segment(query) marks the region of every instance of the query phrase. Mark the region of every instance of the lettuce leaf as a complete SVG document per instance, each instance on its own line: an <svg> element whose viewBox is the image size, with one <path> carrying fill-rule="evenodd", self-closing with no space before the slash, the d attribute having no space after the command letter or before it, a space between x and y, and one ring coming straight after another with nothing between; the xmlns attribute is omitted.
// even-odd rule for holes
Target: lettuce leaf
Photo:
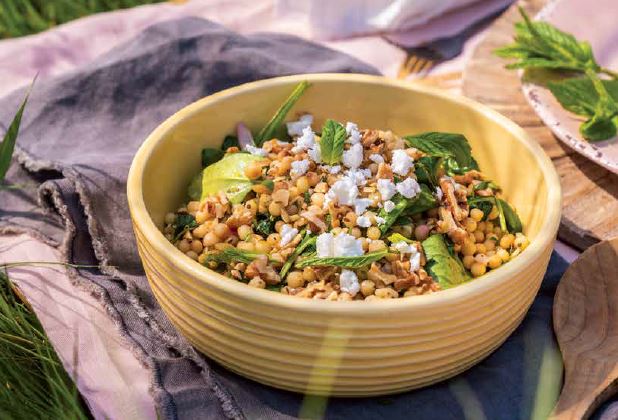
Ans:
<svg viewBox="0 0 618 420"><path fill-rule="evenodd" d="M253 182L245 176L244 170L247 165L252 162L261 160L264 158L246 153L235 153L227 155L219 161L206 167L191 183L188 190L189 197L193 200L201 201L208 196L216 194L220 191L225 192L231 203L236 204L240 203L251 189Z"/></svg>

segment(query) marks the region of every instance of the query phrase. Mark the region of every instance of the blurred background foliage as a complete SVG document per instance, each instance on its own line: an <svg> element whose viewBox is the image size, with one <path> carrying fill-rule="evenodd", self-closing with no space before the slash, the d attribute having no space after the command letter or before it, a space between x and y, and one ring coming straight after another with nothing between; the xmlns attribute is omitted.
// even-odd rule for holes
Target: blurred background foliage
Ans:
<svg viewBox="0 0 618 420"><path fill-rule="evenodd" d="M0 38L18 37L43 31L49 28L78 18L97 13L133 7L141 5L161 2L161 0L0 0Z"/></svg>

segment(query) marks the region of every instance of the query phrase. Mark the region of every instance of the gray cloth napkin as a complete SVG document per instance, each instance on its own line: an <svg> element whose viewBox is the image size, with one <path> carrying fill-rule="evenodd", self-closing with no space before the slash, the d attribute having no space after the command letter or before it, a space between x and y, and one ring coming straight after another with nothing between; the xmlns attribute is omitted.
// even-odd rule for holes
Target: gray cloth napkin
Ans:
<svg viewBox="0 0 618 420"><path fill-rule="evenodd" d="M341 72L378 73L375 69L348 56L288 35L266 34L240 36L212 22L190 18L154 25L141 35L74 74L36 84L23 121L16 158L21 165L14 165L9 174L10 182L26 184L22 190L0 191L0 232L28 231L51 243L59 243L68 261L83 264L102 264L102 271L81 269L74 279L76 286L90 291L100 299L139 359L152 370L152 390L161 419L191 419L244 418L284 419L300 415L333 418L388 418L457 419L483 412L487 419L527 419L534 408L539 368L545 350L556 351L550 323L551 305L557 281L566 267L565 261L554 255L538 298L523 323L505 345L480 364L452 380L414 392L380 398L322 400L273 389L235 375L197 353L171 325L153 298L136 252L125 196L126 176L135 151L153 128L180 108L203 96L245 82L281 75L312 72ZM24 92L20 91L0 101L0 121L9 122Z"/></svg>

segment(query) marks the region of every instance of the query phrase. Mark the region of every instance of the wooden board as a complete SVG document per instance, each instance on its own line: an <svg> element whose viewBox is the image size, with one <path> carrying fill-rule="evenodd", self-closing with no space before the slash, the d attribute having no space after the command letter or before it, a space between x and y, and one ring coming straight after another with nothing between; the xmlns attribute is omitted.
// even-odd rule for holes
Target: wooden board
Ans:
<svg viewBox="0 0 618 420"><path fill-rule="evenodd" d="M521 20L515 4L489 27L483 39L477 47L463 73L462 90L464 95L490 106L522 126L532 137L538 141L553 161L560 176L563 190L563 214L559 234L560 239L582 250L601 240L618 236L618 175L613 174L578 154L557 139L542 122L525 99L521 90L521 85L516 72L504 69L505 61L492 53L496 48L512 42L513 30L513 23ZM544 0L530 0L518 2L531 16L537 13L547 1Z"/></svg>

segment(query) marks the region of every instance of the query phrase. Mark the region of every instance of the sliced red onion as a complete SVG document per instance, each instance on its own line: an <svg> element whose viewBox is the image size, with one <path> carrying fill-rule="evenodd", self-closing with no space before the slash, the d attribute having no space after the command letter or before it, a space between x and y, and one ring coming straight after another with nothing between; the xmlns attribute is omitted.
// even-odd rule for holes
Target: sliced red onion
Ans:
<svg viewBox="0 0 618 420"><path fill-rule="evenodd" d="M241 150L245 150L247 145L254 145L253 137L251 132L243 122L237 124L236 128L237 136Z"/></svg>

